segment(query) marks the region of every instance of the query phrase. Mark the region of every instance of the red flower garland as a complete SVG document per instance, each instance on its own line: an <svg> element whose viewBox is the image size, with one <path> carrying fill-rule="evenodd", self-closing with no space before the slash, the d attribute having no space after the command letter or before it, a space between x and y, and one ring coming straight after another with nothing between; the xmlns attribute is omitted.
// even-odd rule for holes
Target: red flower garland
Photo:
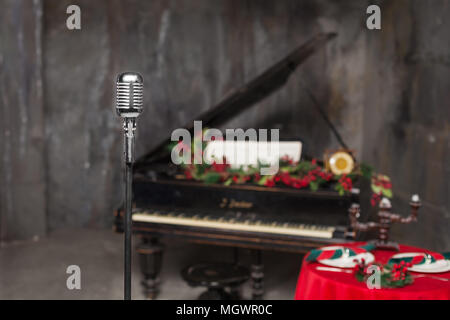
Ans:
<svg viewBox="0 0 450 320"><path fill-rule="evenodd" d="M342 195L352 192L354 181L358 176L358 174L351 174L335 175L318 165L317 160L297 162L286 156L280 158L280 170L276 175L270 176L261 176L258 168L250 167L248 170L232 168L223 158L222 164L215 161L211 164L192 165L184 165L184 175L186 179L203 181L207 183L223 183L227 185L234 184L241 184L249 182L271 188L280 185L300 189L308 187L315 192L321 185L333 182L335 183L334 188ZM389 197L391 185L388 177L374 174L372 177L372 188L373 192L371 200L372 207L377 205L383 195Z"/></svg>

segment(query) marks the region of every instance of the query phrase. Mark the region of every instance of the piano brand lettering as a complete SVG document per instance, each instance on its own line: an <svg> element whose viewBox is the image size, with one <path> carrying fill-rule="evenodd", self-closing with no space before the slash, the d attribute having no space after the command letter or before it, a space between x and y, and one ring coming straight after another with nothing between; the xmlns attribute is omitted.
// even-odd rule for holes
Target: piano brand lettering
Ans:
<svg viewBox="0 0 450 320"><path fill-rule="evenodd" d="M81 30L81 10L79 6L75 5L69 5L66 10L67 15L68 14L72 14L67 18L66 23L66 25L69 30Z"/></svg>
<svg viewBox="0 0 450 320"><path fill-rule="evenodd" d="M268 141L268 129L259 129L258 132L254 129L250 128L245 131L242 129L226 129L225 137L219 129L209 129L203 130L202 121L194 121L194 133L193 144L190 131L183 128L174 129L171 136L171 141L178 142L172 149L171 154L171 158L173 163L178 165L183 164L191 164L193 159L193 164L211 164L214 162L218 164L222 164L225 157L227 164L243 164L250 160L254 162L259 161L265 164L260 170L261 175L273 175L277 173L279 168L279 129L270 129L270 141ZM220 141L229 142L237 142L234 144L225 143L219 144L215 143ZM203 142L209 143L203 151Z"/></svg>
<svg viewBox="0 0 450 320"><path fill-rule="evenodd" d="M222 198L222 202L220 203L220 207L223 208L234 208L249 209L253 207L253 203L252 202L242 201L237 201L234 199L228 200L230 199L224 198Z"/></svg>
<svg viewBox="0 0 450 320"><path fill-rule="evenodd" d="M81 288L81 270L79 266L77 265L71 265L67 267L66 272L68 274L72 274L67 278L66 285L69 290L73 290L75 289L80 290Z"/></svg>
<svg viewBox="0 0 450 320"><path fill-rule="evenodd" d="M369 5L366 11L367 14L372 14L367 18L366 23L366 25L369 30L373 30L375 29L380 30L381 28L381 10L379 6L377 5Z"/></svg>

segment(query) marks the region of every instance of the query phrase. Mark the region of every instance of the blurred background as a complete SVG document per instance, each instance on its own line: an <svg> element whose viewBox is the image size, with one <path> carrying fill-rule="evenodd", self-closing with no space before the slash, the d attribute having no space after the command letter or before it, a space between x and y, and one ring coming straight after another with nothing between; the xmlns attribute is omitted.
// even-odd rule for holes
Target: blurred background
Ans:
<svg viewBox="0 0 450 320"><path fill-rule="evenodd" d="M110 288L118 286L117 298L121 298L121 236L112 233L113 211L122 201L122 122L114 113L115 79L118 73L129 70L141 73L145 78L144 101L145 111L139 119L137 151L140 156L169 136L173 129L180 127L217 103L230 91L250 80L319 32L337 32L338 36L299 68L284 88L226 124L227 128L266 128L268 123L276 123L281 135L301 139L310 155L321 158L325 149L338 148L338 143L314 107L303 87L312 91L358 159L372 164L378 171L392 177L395 209L406 216L411 193L419 193L423 203L418 222L407 226L393 226L392 236L396 241L440 251L450 250L450 164L450 0L345 1L321 0L283 0L279 1L231 0L125 1L0 0L0 240L3 247L0 251L0 298L20 298L24 292L17 269L26 264L29 272L46 272L43 265L71 260L92 248L98 248L97 259L109 251L118 261L109 265L117 269L116 280L108 287L84 297L105 297ZM366 29L366 10L369 4L379 4L382 14L382 30ZM68 30L66 9L71 3L81 7L81 30ZM293 262L289 269L294 282L301 258L293 254L275 258ZM43 277L33 287L38 287L51 279ZM49 242L53 234L61 245ZM196 252L196 246L186 244L192 252ZM272 296L290 299L288 290L286 295ZM289 290L296 286L287 280ZM41 248L36 251L30 241ZM28 297L40 298L30 292ZM14 287L17 293L8 293Z"/></svg>

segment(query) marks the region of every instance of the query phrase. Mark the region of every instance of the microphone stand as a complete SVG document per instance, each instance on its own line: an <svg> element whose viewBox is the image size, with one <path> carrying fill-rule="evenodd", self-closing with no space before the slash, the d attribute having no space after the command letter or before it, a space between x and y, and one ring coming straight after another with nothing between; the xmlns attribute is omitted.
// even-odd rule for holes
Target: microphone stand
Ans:
<svg viewBox="0 0 450 320"><path fill-rule="evenodd" d="M143 78L139 74L131 72L126 72L121 74L117 77L116 88L116 111L118 115L124 119L123 122L125 133L124 147L125 167L125 205L124 228L124 300L131 300L131 255L132 233L132 185L134 154L134 132L136 128L136 119L142 111L143 99Z"/></svg>
<svg viewBox="0 0 450 320"><path fill-rule="evenodd" d="M124 118L125 140L125 178L126 182L125 187L125 208L124 231L124 300L131 300L131 255L132 233L132 190L133 163L134 161L134 131L136 128L136 123L134 118Z"/></svg>

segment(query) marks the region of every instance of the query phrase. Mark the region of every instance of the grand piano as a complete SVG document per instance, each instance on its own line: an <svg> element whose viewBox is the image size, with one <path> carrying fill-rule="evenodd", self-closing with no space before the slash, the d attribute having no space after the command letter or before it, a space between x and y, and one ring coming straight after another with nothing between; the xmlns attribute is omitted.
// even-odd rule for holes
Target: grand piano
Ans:
<svg viewBox="0 0 450 320"><path fill-rule="evenodd" d="M252 292L253 298L260 299L264 295L262 250L278 250L304 253L313 248L331 243L344 243L352 240L352 233L348 226L348 210L353 202L359 202L358 191L342 196L331 188L314 191L284 187L267 188L263 186L247 185L233 185L227 186L179 179L179 168L171 162L168 146L171 141L167 139L136 161L134 168L133 186L134 194L133 203L132 230L141 240L137 246L143 278L142 284L147 298L155 298L157 294L164 247L160 239L166 237L171 237L202 244L252 249L255 259L251 266ZM217 127L281 88L299 65L333 38L336 34L319 34L296 49L286 57L268 69L256 78L230 94L221 102L193 120L202 120L205 127ZM123 208L115 211L115 222L114 227L117 232L123 232ZM193 121L185 127L193 133Z"/></svg>

